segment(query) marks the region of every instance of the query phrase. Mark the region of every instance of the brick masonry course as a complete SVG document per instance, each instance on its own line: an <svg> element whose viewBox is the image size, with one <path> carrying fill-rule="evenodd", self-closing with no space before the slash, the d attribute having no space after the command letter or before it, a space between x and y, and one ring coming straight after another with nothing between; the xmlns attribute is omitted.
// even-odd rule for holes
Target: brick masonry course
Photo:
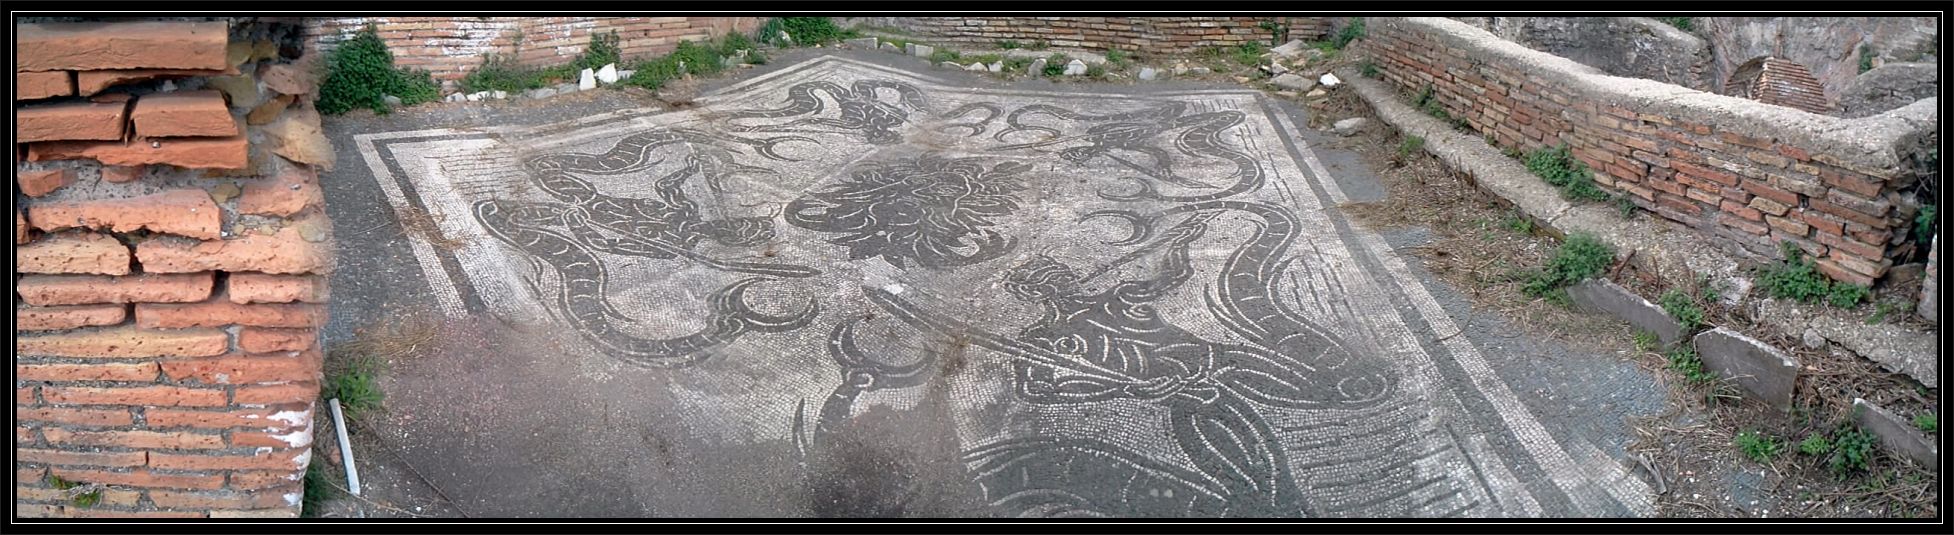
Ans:
<svg viewBox="0 0 1954 535"><path fill-rule="evenodd" d="M17 437L17 514L34 517L295 518L323 362L316 332L325 319L326 293L322 275L331 264L330 230L311 165L329 165L333 150L315 132L278 133L244 120L270 90L283 98L275 109L259 110L263 123L317 125L310 104L313 80L280 44L265 39L231 42L231 35L277 35L297 28L275 29L267 18L209 22L118 22L19 25L17 85L34 85L19 98L86 97L21 103L24 120L16 125L27 164L16 163L16 184L28 197L16 211L17 265L15 353ZM93 507L76 507L43 479L49 473L75 482L114 485ZM151 93L157 79L199 79L209 89ZM213 197L209 178L245 186ZM253 148L251 138L277 140ZM293 123L295 113L314 118Z"/></svg>

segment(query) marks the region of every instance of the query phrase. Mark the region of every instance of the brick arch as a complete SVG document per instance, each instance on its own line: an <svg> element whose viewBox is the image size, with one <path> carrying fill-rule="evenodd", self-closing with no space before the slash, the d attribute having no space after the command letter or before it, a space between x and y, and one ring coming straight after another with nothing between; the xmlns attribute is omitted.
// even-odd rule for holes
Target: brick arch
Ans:
<svg viewBox="0 0 1954 535"><path fill-rule="evenodd" d="M1823 87L1803 64L1772 56L1760 56L1742 63L1735 69L1723 86L1722 94L1803 110L1814 113L1827 114L1832 110L1829 98L1825 95Z"/></svg>

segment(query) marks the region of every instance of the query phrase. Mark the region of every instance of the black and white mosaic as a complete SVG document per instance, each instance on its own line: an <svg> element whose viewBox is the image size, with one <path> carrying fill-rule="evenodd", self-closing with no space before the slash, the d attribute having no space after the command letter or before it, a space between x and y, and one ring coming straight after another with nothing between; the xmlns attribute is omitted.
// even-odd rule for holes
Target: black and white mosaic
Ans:
<svg viewBox="0 0 1954 535"><path fill-rule="evenodd" d="M360 150L398 209L429 211L456 250L418 239L412 246L444 311L561 328L562 362L600 380L651 374L693 394L682 416L739 441L790 441L812 474L831 450L862 442L850 421L870 411L925 412L950 421L963 483L997 514L1032 516L1625 516L1651 512L1648 486L1587 444L1562 444L1544 429L1449 318L1380 238L1325 209L1343 198L1286 116L1254 91L1198 91L1128 96L974 88L846 59L824 57L725 88L683 111L657 114L626 112L536 128L359 135ZM1465 384L1440 380L1440 361L1469 377Z"/></svg>

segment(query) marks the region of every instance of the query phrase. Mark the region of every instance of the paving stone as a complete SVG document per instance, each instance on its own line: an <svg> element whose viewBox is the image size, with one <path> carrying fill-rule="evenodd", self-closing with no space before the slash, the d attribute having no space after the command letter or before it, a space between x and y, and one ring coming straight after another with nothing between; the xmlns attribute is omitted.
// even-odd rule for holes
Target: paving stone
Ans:
<svg viewBox="0 0 1954 535"><path fill-rule="evenodd" d="M1664 346L1673 346L1684 341L1686 334L1679 323L1672 318L1660 307L1610 281L1603 279L1589 279L1568 288L1568 292L1576 306L1586 310L1608 314L1626 321L1638 329L1655 333Z"/></svg>
<svg viewBox="0 0 1954 535"><path fill-rule="evenodd" d="M1733 381L1766 402L1788 411L1792 405L1792 395L1801 366L1795 358L1770 345L1726 328L1719 327L1694 336L1692 343L1706 370L1716 373L1719 378Z"/></svg>
<svg viewBox="0 0 1954 535"><path fill-rule="evenodd" d="M1867 400L1854 398L1853 420L1860 428L1877 436L1888 451L1918 463L1930 470L1938 472L1939 460L1936 440L1918 429L1909 418L1896 414Z"/></svg>

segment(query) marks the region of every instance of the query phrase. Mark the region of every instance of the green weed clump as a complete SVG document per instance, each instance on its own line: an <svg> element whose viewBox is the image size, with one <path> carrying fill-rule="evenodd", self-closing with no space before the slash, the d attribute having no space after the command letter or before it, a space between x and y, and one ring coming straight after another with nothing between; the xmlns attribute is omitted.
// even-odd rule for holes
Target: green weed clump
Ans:
<svg viewBox="0 0 1954 535"><path fill-rule="evenodd" d="M1832 455L1828 460L1828 466L1835 476L1843 477L1853 472L1866 470L1877 437L1869 433L1853 428L1842 431L1834 441Z"/></svg>
<svg viewBox="0 0 1954 535"><path fill-rule="evenodd" d="M1678 290L1672 289L1663 294L1659 299L1660 306L1675 320L1680 324L1686 333L1694 333L1704 325L1704 311L1686 294Z"/></svg>
<svg viewBox="0 0 1954 535"><path fill-rule="evenodd" d="M1704 368L1704 364L1694 349L1685 343L1669 352L1666 356L1669 364L1668 368L1681 374L1689 382L1693 384L1706 384L1714 381L1718 378L1715 373Z"/></svg>
<svg viewBox="0 0 1954 535"><path fill-rule="evenodd" d="M369 108L382 115L391 111L383 96L391 95L401 99L403 106L433 101L439 99L439 85L424 71L397 69L393 63L393 57L373 26L367 26L332 51L327 57L327 74L320 86L316 109L325 115L338 115L357 108Z"/></svg>
<svg viewBox="0 0 1954 535"><path fill-rule="evenodd" d="M856 37L858 33L851 29L839 28L830 17L781 17L771 19L761 27L759 33L762 40L775 46L809 46L828 43ZM782 32L786 33L788 40L782 40L780 36Z"/></svg>
<svg viewBox="0 0 1954 535"><path fill-rule="evenodd" d="M1527 295L1538 298L1565 298L1564 288L1585 279L1600 275L1615 260L1612 249L1592 235L1583 233L1576 233L1570 235L1550 260L1547 266L1530 274L1522 288Z"/></svg>
<svg viewBox="0 0 1954 535"><path fill-rule="evenodd" d="M1832 444L1826 437L1821 434L1815 434L1808 437L1798 445L1800 453L1812 456L1823 455L1831 452L1833 448Z"/></svg>
<svg viewBox="0 0 1954 535"><path fill-rule="evenodd" d="M1352 17L1349 21L1337 34L1333 42L1334 48L1338 50L1344 49L1351 42L1364 36L1366 31L1365 26L1365 19L1361 17Z"/></svg>
<svg viewBox="0 0 1954 535"><path fill-rule="evenodd" d="M1767 462L1773 457L1780 453L1781 447L1775 438L1767 436L1753 430L1740 433L1736 438L1736 443L1746 456L1756 462L1762 463Z"/></svg>
<svg viewBox="0 0 1954 535"><path fill-rule="evenodd" d="M1785 257L1783 262L1762 270L1758 278L1759 284L1773 298L1797 300L1808 304L1822 300L1837 308L1854 308L1868 295L1867 287L1841 282L1834 282L1818 271L1814 263L1805 257L1803 251L1790 242L1786 242L1780 247Z"/></svg>
<svg viewBox="0 0 1954 535"><path fill-rule="evenodd" d="M1576 159L1566 145L1539 149L1525 155L1525 164L1529 171L1560 189L1564 198L1581 201L1606 201L1610 196L1593 182L1592 173L1586 164Z"/></svg>

